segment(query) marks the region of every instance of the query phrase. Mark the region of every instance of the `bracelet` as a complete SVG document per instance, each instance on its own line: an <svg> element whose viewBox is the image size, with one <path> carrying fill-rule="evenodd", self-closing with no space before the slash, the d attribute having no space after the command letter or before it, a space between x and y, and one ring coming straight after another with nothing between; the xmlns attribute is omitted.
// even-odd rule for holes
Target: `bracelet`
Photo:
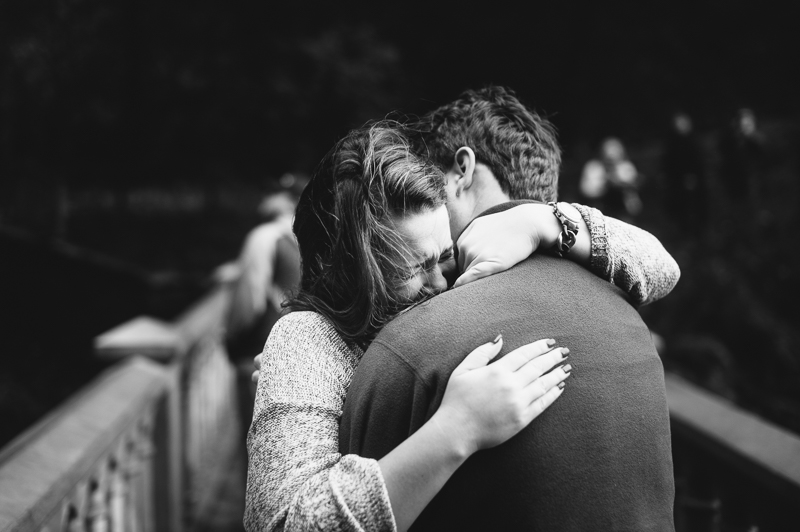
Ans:
<svg viewBox="0 0 800 532"><path fill-rule="evenodd" d="M570 218L563 213L556 202L548 202L548 205L552 207L553 213L560 223L562 227L554 247L556 254L560 257L564 257L571 249L575 243L579 227L578 222Z"/></svg>

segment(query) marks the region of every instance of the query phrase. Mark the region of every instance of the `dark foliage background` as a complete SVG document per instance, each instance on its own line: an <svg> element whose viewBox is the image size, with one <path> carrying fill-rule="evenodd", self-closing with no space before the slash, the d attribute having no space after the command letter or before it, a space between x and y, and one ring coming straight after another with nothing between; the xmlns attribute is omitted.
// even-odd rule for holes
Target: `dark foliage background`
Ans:
<svg viewBox="0 0 800 532"><path fill-rule="evenodd" d="M91 357L91 336L140 312L169 317L202 289L212 268L236 255L246 230L256 224L255 208L261 195L285 172L309 173L328 148L351 127L396 111L417 115L454 98L463 89L492 83L507 85L557 124L565 151L561 198L575 201L580 169L604 136L620 136L645 179L642 190L645 209L636 222L658 235L680 262L684 277L672 297L642 311L647 322L666 338L665 365L796 431L800 431L800 365L797 304L798 130L797 70L800 48L788 11L777 4L721 0L536 4L525 8L497 1L478 9L409 2L393 4L199 2L138 0L3 0L0 4L0 320L3 330L0 382L1 443L16 434L95 374L102 366ZM707 226L685 229L663 202L669 186L664 169L668 119L678 108L693 115L710 189ZM752 185L746 197L737 199L726 185L724 142L736 109L750 106L758 116L764 158L748 177ZM103 290L88 281L101 275Z"/></svg>

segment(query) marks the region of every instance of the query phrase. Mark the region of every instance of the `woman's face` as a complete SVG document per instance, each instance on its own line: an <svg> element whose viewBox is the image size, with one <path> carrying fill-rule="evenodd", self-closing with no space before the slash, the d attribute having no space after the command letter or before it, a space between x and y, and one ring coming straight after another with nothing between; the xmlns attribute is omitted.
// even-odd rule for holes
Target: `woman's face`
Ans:
<svg viewBox="0 0 800 532"><path fill-rule="evenodd" d="M417 301L430 293L438 293L445 290L448 285L447 279L452 277L457 271L449 225L449 219L446 207L442 205L436 209L402 217L395 221L395 225L401 237L408 247L411 256L406 257L410 266L408 273L400 282L399 295L411 302Z"/></svg>

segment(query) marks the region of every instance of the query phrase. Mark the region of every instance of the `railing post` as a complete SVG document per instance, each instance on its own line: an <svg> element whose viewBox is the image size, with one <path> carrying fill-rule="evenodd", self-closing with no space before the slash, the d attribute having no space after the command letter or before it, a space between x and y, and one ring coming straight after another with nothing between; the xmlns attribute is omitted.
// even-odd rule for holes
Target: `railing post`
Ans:
<svg viewBox="0 0 800 532"><path fill-rule="evenodd" d="M181 360L186 351L186 346L183 337L173 325L151 317L141 316L123 324L95 338L95 353L99 358L107 360L117 360L136 355L141 355L168 364L169 376L169 386L166 401L166 437L164 442L167 455L166 475L167 489L158 491L167 494L167 512L155 508L156 530L174 531L179 532L184 529L184 502L185 485L184 462L184 420L182 406L183 401ZM164 482L163 478L152 479L157 483ZM157 506L163 501L156 501Z"/></svg>
<svg viewBox="0 0 800 532"><path fill-rule="evenodd" d="M182 531L184 527L184 476L182 398L181 375L180 366L174 363L170 368L170 383L167 398L168 450L169 455L168 474L170 481L168 485L169 515L168 530Z"/></svg>
<svg viewBox="0 0 800 532"><path fill-rule="evenodd" d="M220 517L215 514L219 488L226 480L239 475L243 450L238 445L241 441L240 418L236 390L236 374L225 349L225 326L230 304L230 283L220 282L207 295L175 320L175 328L181 332L187 347L182 364L183 413L185 430L183 444L186 469L184 478L186 491L188 523L207 523ZM244 477L242 470L241 484L236 479L234 486L241 486L243 499Z"/></svg>

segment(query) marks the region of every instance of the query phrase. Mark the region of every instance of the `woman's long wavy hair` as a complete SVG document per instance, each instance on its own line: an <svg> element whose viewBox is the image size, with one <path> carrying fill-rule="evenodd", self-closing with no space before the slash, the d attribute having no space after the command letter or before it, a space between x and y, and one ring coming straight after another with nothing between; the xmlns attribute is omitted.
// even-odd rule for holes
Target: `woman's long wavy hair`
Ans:
<svg viewBox="0 0 800 532"><path fill-rule="evenodd" d="M399 288L410 272L409 251L395 229L394 221L401 217L436 209L445 203L444 179L440 170L412 151L408 133L401 124L393 121L378 121L352 131L327 154L300 198L295 216L294 231L299 243L302 262L302 277L300 290L287 306L292 310L313 310L326 316L345 340L363 346L369 343L383 326L411 303L399 295Z"/></svg>

